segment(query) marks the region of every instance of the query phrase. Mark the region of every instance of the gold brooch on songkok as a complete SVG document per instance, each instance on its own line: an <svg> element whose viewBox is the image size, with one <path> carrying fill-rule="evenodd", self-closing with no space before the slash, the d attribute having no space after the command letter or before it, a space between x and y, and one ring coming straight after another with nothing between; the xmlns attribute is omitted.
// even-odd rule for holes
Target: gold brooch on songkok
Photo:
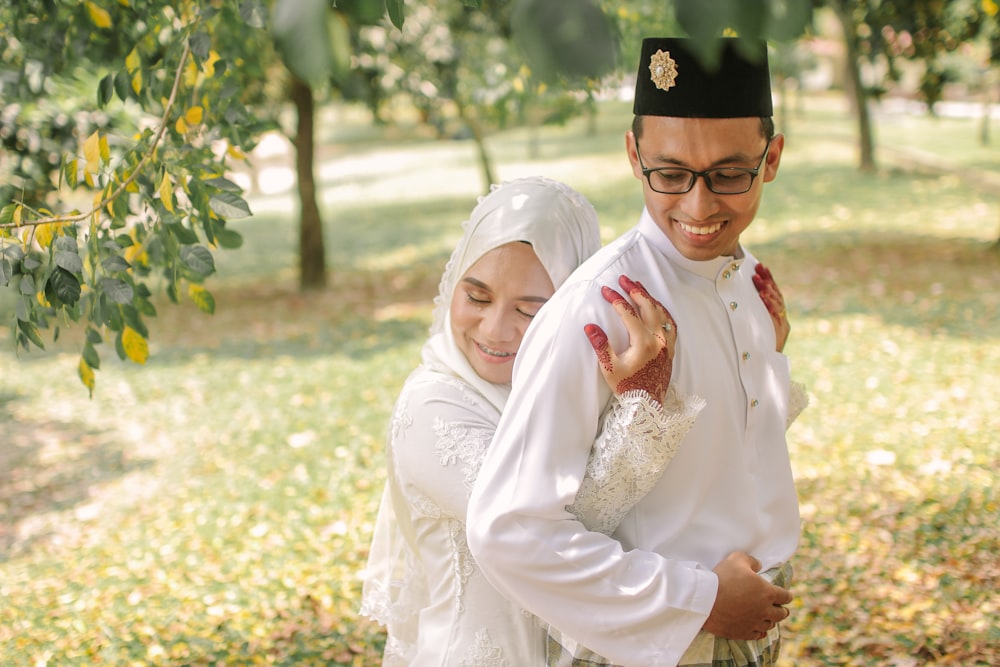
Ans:
<svg viewBox="0 0 1000 667"><path fill-rule="evenodd" d="M665 52L657 49L656 53L651 55L649 68L651 75L651 79L657 88L665 91L674 86L678 73L675 60L670 55L669 51Z"/></svg>

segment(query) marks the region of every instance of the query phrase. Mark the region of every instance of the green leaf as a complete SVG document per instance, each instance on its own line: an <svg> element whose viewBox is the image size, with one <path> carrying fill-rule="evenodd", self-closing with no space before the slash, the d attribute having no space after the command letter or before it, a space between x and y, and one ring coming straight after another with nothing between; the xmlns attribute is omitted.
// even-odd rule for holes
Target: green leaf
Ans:
<svg viewBox="0 0 1000 667"><path fill-rule="evenodd" d="M67 236L59 235L53 240L52 244L56 250L69 252L78 253L78 246L75 238Z"/></svg>
<svg viewBox="0 0 1000 667"><path fill-rule="evenodd" d="M156 309L152 302L145 298L139 297L135 299L134 304L137 310L143 315L150 317L156 317L157 313Z"/></svg>
<svg viewBox="0 0 1000 667"><path fill-rule="evenodd" d="M92 327L88 326L85 331L86 339L88 342L94 345L102 343L103 339L101 335L97 330Z"/></svg>
<svg viewBox="0 0 1000 667"><path fill-rule="evenodd" d="M133 246L135 243L132 238L132 237L125 234L117 235L114 240L117 247L124 249Z"/></svg>
<svg viewBox="0 0 1000 667"><path fill-rule="evenodd" d="M327 24L328 0L276 0L273 6L270 27L283 62L295 76L311 85L318 84L328 79L333 64L331 47Z"/></svg>
<svg viewBox="0 0 1000 667"><path fill-rule="evenodd" d="M241 193L242 189L238 184L224 177L214 177L201 181L205 184L225 192Z"/></svg>
<svg viewBox="0 0 1000 667"><path fill-rule="evenodd" d="M21 320L18 320L18 327L25 336L34 344L39 348L44 350L44 344L38 332L37 328L33 323Z"/></svg>
<svg viewBox="0 0 1000 667"><path fill-rule="evenodd" d="M57 250L54 255L55 264L59 267L72 274L83 272L83 262L79 255L75 252L71 252L64 250Z"/></svg>
<svg viewBox="0 0 1000 667"><path fill-rule="evenodd" d="M36 257L31 254L26 254L22 261L22 266L25 272L29 272L33 271L41 266L41 262Z"/></svg>
<svg viewBox="0 0 1000 667"><path fill-rule="evenodd" d="M64 162L62 172L67 184L70 189L75 189L78 185L78 161L75 159L69 159Z"/></svg>
<svg viewBox="0 0 1000 667"><path fill-rule="evenodd" d="M7 225L12 223L14 212L17 207L16 204L11 203L0 209L0 225Z"/></svg>
<svg viewBox="0 0 1000 667"><path fill-rule="evenodd" d="M213 212L225 219L236 219L251 216L252 213L246 201L235 193L229 192L220 192L212 195L209 200L209 204Z"/></svg>
<svg viewBox="0 0 1000 667"><path fill-rule="evenodd" d="M111 255L104 258L102 262L102 267L106 272L111 273L122 271L126 271L130 268L130 264L125 259L119 255Z"/></svg>
<svg viewBox="0 0 1000 667"><path fill-rule="evenodd" d="M103 77L99 83L97 94L97 102L99 108L103 108L107 105L114 93L114 83L112 75L110 74Z"/></svg>
<svg viewBox="0 0 1000 667"><path fill-rule="evenodd" d="M34 295L36 291L35 284L33 276L29 274L22 275L22 278L19 287L20 293L26 295Z"/></svg>
<svg viewBox="0 0 1000 667"><path fill-rule="evenodd" d="M215 232L215 237L220 247L228 249L236 249L241 247L243 243L243 238L241 234L233 230L222 227L216 227Z"/></svg>
<svg viewBox="0 0 1000 667"><path fill-rule="evenodd" d="M79 301L81 293L81 285L74 273L60 266L53 271L48 280L47 288L51 288L58 300L67 305L74 305Z"/></svg>
<svg viewBox="0 0 1000 667"><path fill-rule="evenodd" d="M198 242L198 237L196 233L179 223L167 223L166 225L167 229L172 233L181 244L188 245L194 244Z"/></svg>
<svg viewBox="0 0 1000 667"><path fill-rule="evenodd" d="M116 75L114 79L114 91L121 101L126 101L132 96L131 77L123 68Z"/></svg>
<svg viewBox="0 0 1000 667"><path fill-rule="evenodd" d="M129 284L122 280L110 278L103 278L100 282L101 290L113 301L119 304L130 304L134 295L133 288Z"/></svg>
<svg viewBox="0 0 1000 667"><path fill-rule="evenodd" d="M30 301L28 297L22 297L17 299L15 306L15 316L17 320L24 321L31 321L31 308L30 308L32 301Z"/></svg>
<svg viewBox="0 0 1000 667"><path fill-rule="evenodd" d="M13 274L12 265L6 257L0 257L0 286L7 287Z"/></svg>
<svg viewBox="0 0 1000 667"><path fill-rule="evenodd" d="M245 0L239 4L239 13L244 22L249 26L254 28L261 29L265 27L267 23L267 11L265 6L258 0Z"/></svg>
<svg viewBox="0 0 1000 667"><path fill-rule="evenodd" d="M206 32L197 32L191 36L189 42L192 54L200 61L203 62L208 59L211 47L211 38Z"/></svg>
<svg viewBox="0 0 1000 667"><path fill-rule="evenodd" d="M386 7L390 20L397 29L402 30L404 21L404 5L403 0L386 0Z"/></svg>
<svg viewBox="0 0 1000 667"><path fill-rule="evenodd" d="M82 356L87 365L94 369L100 369L100 357L94 345L89 341L87 341L84 346L82 352Z"/></svg>
<svg viewBox="0 0 1000 667"><path fill-rule="evenodd" d="M19 245L6 245L0 248L0 253L10 258L16 262L22 260L24 256L24 252Z"/></svg>
<svg viewBox="0 0 1000 667"><path fill-rule="evenodd" d="M194 245L192 246L183 246L180 250L180 258L186 265L201 276L205 276L209 275L215 271L214 259L210 251L202 245Z"/></svg>

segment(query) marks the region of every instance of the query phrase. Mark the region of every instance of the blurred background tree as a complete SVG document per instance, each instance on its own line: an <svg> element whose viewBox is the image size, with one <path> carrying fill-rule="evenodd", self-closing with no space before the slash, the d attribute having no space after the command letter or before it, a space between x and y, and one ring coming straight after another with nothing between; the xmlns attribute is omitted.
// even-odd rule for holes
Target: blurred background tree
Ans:
<svg viewBox="0 0 1000 667"><path fill-rule="evenodd" d="M854 102L861 169L875 169L875 147L868 105L910 69L920 70L919 95L933 110L949 82L970 76L958 68L975 61L984 107L981 137L988 142L992 82L1000 56L1000 20L995 0L678 0L428 0L403 4L403 0L185 0L28 0L0 5L0 95L0 142L0 284L16 293L15 346L43 346L40 329L58 335L59 321L80 321L88 333L79 364L81 380L92 390L100 359L97 346L109 335L120 358L142 362L148 352L146 318L156 315L150 295L160 287L176 302L186 296L206 312L214 311L214 300L203 283L214 271L213 249L239 247L241 239L226 221L252 214L234 174L266 133L279 131L291 141L299 210L299 287L306 291L327 285L326 249L315 175L318 107L364 104L375 123L391 125L399 107L414 109L419 120L437 138L470 139L476 148L484 192L496 178L486 140L494 132L514 126L536 127L595 112L597 95L630 85L642 37L651 34L688 34L703 41L708 62L714 57L711 37L730 34L769 39L782 127L789 128L786 102L812 57L800 38L817 37L816 16L835 15L843 37L845 87ZM538 145L529 141L529 159Z"/></svg>

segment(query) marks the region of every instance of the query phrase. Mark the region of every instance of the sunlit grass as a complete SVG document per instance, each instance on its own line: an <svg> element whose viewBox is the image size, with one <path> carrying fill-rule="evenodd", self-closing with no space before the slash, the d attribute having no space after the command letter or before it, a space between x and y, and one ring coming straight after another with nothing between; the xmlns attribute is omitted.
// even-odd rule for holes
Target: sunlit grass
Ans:
<svg viewBox="0 0 1000 667"><path fill-rule="evenodd" d="M214 317L158 300L159 317L151 321L152 357L143 368L121 363L107 349L93 400L75 377L79 332L71 327L43 353L0 353L0 663L14 665L378 665L382 634L357 618L359 580L384 479L380 456L390 407L407 374L417 362L442 266L482 185L470 143L389 143L370 133L347 152L419 167L351 178L331 166L324 202L331 285L319 293L296 291L294 202L277 196L250 202L260 215L238 223L246 246L218 254L219 273L208 282L219 304ZM990 246L1000 232L1000 201L952 174L910 174L887 162L877 175L856 173L849 121L835 109L809 106L806 115L789 119L789 139L778 180L768 187L760 217L744 237L753 252L772 268L788 299L794 327L787 351L813 402L788 433L805 521L784 665L991 665L1000 663L996 630L1000 502L995 491L1000 439L1000 257ZM574 184L595 202L608 240L634 223L642 200L622 153L628 106L612 103L598 117L598 136L588 140L584 121L544 131L538 160L528 158L529 132L522 130L492 139L500 179L538 172ZM932 135L949 160L972 126L938 119L893 128L902 143Z"/></svg>

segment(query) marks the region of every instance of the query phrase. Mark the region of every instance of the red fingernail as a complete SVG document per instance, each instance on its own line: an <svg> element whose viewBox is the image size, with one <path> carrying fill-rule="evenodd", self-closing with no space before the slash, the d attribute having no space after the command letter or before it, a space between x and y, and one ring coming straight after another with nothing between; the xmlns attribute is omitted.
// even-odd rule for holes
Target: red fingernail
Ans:
<svg viewBox="0 0 1000 667"><path fill-rule="evenodd" d="M612 288L606 286L602 286L602 295L608 303L614 304L620 301L625 301L624 297Z"/></svg>

